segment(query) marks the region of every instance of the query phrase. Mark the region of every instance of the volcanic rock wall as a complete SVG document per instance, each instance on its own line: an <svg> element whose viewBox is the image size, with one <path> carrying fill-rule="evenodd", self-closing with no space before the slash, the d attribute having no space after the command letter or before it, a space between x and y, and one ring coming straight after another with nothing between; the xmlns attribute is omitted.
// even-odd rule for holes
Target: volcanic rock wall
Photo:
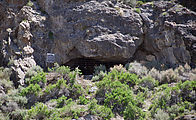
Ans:
<svg viewBox="0 0 196 120"><path fill-rule="evenodd" d="M22 85L27 69L37 64L45 67L46 53L50 52L55 54L56 60L59 64L65 64L75 59L90 59L105 62L110 62L123 63L133 60L144 61L158 61L172 65L188 63L194 65L196 61L196 13L186 8L179 4L172 2L165 1L145 3L138 8L132 8L127 5L121 3L114 0L110 1L106 0L93 1L80 1L58 0L37 0L32 2L17 0L4 0L0 2L0 49L1 65L5 65L9 64L12 68L20 82Z"/></svg>

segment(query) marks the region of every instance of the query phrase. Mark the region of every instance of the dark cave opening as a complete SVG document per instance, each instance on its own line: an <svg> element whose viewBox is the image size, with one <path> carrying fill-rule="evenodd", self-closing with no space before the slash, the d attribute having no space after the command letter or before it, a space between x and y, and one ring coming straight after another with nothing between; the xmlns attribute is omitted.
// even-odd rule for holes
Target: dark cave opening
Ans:
<svg viewBox="0 0 196 120"><path fill-rule="evenodd" d="M127 63L125 62L110 62L100 61L92 59L86 58L76 58L78 59L74 59L69 62L63 65L69 66L72 68L70 69L75 69L77 67L81 70L83 75L93 75L95 66L104 65L105 65L107 70L111 67L115 66L113 65L117 65L121 64L124 65Z"/></svg>

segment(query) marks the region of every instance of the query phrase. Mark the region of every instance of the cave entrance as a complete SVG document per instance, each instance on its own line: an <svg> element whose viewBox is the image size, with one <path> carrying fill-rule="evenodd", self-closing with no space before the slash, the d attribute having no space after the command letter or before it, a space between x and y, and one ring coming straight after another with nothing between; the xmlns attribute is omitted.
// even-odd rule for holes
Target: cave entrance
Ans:
<svg viewBox="0 0 196 120"><path fill-rule="evenodd" d="M120 64L124 65L126 63L118 62L110 62L98 61L93 59L85 58L76 58L78 59L74 59L69 62L64 65L66 65L71 67L71 69L75 69L77 67L81 70L83 75L91 75L95 72L94 71L95 66L104 65L105 65L107 70L111 67L114 67L112 66Z"/></svg>

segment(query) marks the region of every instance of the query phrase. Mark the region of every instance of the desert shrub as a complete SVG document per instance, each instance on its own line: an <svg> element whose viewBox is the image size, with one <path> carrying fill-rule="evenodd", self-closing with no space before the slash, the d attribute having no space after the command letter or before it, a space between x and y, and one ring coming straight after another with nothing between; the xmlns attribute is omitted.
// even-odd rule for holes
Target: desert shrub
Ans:
<svg viewBox="0 0 196 120"><path fill-rule="evenodd" d="M111 109L107 107L102 105L98 105L97 102L98 101L94 99L90 102L89 107L90 108L88 108L90 112L90 114L98 116L104 119L109 119L113 117L115 115L113 114Z"/></svg>
<svg viewBox="0 0 196 120"><path fill-rule="evenodd" d="M11 89L14 87L13 84L13 82L9 80L5 79L0 79L0 88L1 92L6 93Z"/></svg>
<svg viewBox="0 0 196 120"><path fill-rule="evenodd" d="M27 102L27 101L26 97L19 96L21 95L19 94L18 90L14 89L12 89L6 94L0 94L0 114L1 112L7 117L5 118L12 119L20 119L22 117L21 114L22 108Z"/></svg>
<svg viewBox="0 0 196 120"><path fill-rule="evenodd" d="M35 75L36 76L31 77L31 79L25 81L28 85L31 84L38 84L42 85L46 83L47 82L46 77L46 73L42 72L40 72Z"/></svg>
<svg viewBox="0 0 196 120"><path fill-rule="evenodd" d="M34 66L29 69L28 70L26 74L25 73L25 78L32 78L30 77L37 75L35 74L43 72L43 69L39 66Z"/></svg>
<svg viewBox="0 0 196 120"><path fill-rule="evenodd" d="M149 76L145 77L144 76L141 80L140 78L139 85L143 87L147 87L149 89L153 89L153 88L158 86L159 83L158 80L156 80L153 78Z"/></svg>
<svg viewBox="0 0 196 120"><path fill-rule="evenodd" d="M79 84L75 84L69 89L70 91L70 96L73 96L71 97L75 99L79 98L79 96L83 95L85 92L84 88L80 85Z"/></svg>
<svg viewBox="0 0 196 120"><path fill-rule="evenodd" d="M107 72L106 66L104 65L98 65L100 66L95 66L94 71L94 75L98 75L101 71L105 73L106 72Z"/></svg>
<svg viewBox="0 0 196 120"><path fill-rule="evenodd" d="M71 70L70 69L68 66L61 66L60 68L59 66L56 70L56 72L62 74L66 74L70 73Z"/></svg>
<svg viewBox="0 0 196 120"><path fill-rule="evenodd" d="M168 84L164 84L157 88L157 91L155 91L155 96L154 94L152 104L150 107L151 115L155 117L155 115L159 109L165 110L166 111L170 111L169 114L171 119L172 119L180 114L182 114L186 111L187 111L191 112L189 111L193 110L194 106L195 97L194 93L195 95L196 82L194 81L187 81L183 83L180 82L172 86L168 86ZM176 110L172 110L175 108L176 108Z"/></svg>
<svg viewBox="0 0 196 120"><path fill-rule="evenodd" d="M24 120L35 119L43 119L47 118L54 117L53 111L54 113L54 111L49 109L45 104L41 103L36 103L36 105L31 107L32 108L28 110L24 113L23 118Z"/></svg>
<svg viewBox="0 0 196 120"><path fill-rule="evenodd" d="M121 65L114 65L114 67L111 67L110 70L111 71L115 70L119 72L127 72L127 70L122 66L124 65L119 64Z"/></svg>
<svg viewBox="0 0 196 120"><path fill-rule="evenodd" d="M83 95L79 97L79 103L83 105L85 105L89 103L89 100Z"/></svg>
<svg viewBox="0 0 196 120"><path fill-rule="evenodd" d="M132 102L129 102L126 108L123 113L125 119L133 119L144 120L145 116L145 112L141 111L143 110L133 104Z"/></svg>
<svg viewBox="0 0 196 120"><path fill-rule="evenodd" d="M94 75L92 79L92 81L99 81L103 79L106 74L105 72L101 71L100 71L98 75Z"/></svg>
<svg viewBox="0 0 196 120"><path fill-rule="evenodd" d="M130 117L128 113L128 112L123 112L126 111L124 110L129 111L128 108L125 107L129 105L127 104L131 104L135 107L133 108L138 110L133 111L136 116L132 116L133 118L134 119L140 117L138 116L144 113L140 112L143 110L137 106L139 106L137 101L136 101L132 91L129 85L135 85L138 80L137 76L134 74L133 74L126 72L120 72L115 69L114 69L105 76L102 81L100 81L97 85L99 89L96 94L98 98L104 98L103 104L108 107L114 112L117 112L121 114L121 115L124 113L125 116L123 117ZM100 100L99 102L101 102ZM143 115L142 117L144 117Z"/></svg>
<svg viewBox="0 0 196 120"><path fill-rule="evenodd" d="M10 78L11 73L11 69L7 68L0 67L0 79L4 79L9 80Z"/></svg>
<svg viewBox="0 0 196 120"><path fill-rule="evenodd" d="M185 70L183 66L181 65L175 69L175 73L176 71L179 75L183 75L185 72Z"/></svg>
<svg viewBox="0 0 196 120"><path fill-rule="evenodd" d="M160 109L159 109L155 115L155 119L158 120L169 120L169 114Z"/></svg>
<svg viewBox="0 0 196 120"><path fill-rule="evenodd" d="M161 76L160 71L154 68L152 68L148 73L147 77L148 76L150 76L156 80L161 81L162 77L162 74Z"/></svg>
<svg viewBox="0 0 196 120"><path fill-rule="evenodd" d="M158 81L162 84L169 83L181 81L180 80L179 76L178 78L178 73L177 73L172 69L167 69L169 70L162 71L160 72L161 76L162 76L161 81Z"/></svg>
<svg viewBox="0 0 196 120"><path fill-rule="evenodd" d="M131 6L131 7L135 7L137 3L137 0L123 0L123 4L124 3Z"/></svg>
<svg viewBox="0 0 196 120"><path fill-rule="evenodd" d="M73 101L71 100L73 99L68 99L65 104L67 104L61 108L56 109L56 110L58 113L60 117L60 118L64 118L68 117L73 119L77 119L81 116L85 114L84 113L88 110L82 107L83 106L79 106Z"/></svg>
<svg viewBox="0 0 196 120"><path fill-rule="evenodd" d="M144 65L143 67L140 63L136 62L132 62L134 63L130 63L128 66L128 71L131 73L133 73L139 76L139 77L146 76L148 74L148 70Z"/></svg>
<svg viewBox="0 0 196 120"><path fill-rule="evenodd" d="M41 90L40 85L36 84L30 84L29 86L23 89L22 88L21 94L22 96L31 95L33 94L34 95L38 96L38 94Z"/></svg>

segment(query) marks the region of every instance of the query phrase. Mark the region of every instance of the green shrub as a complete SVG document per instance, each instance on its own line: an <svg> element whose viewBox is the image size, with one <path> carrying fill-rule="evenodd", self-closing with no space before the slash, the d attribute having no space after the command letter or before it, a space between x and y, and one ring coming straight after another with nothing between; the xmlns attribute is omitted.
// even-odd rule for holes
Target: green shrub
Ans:
<svg viewBox="0 0 196 120"><path fill-rule="evenodd" d="M111 109L105 106L99 105L98 105L96 100L94 98L90 103L89 108L90 114L98 116L104 119L109 119L113 117L115 115L113 114Z"/></svg>
<svg viewBox="0 0 196 120"><path fill-rule="evenodd" d="M144 120L145 116L145 112L141 111L143 110L139 108L133 104L131 103L133 102L129 102L127 106L126 107L126 108L123 113L124 117L124 119L129 119L133 120L137 119L140 120Z"/></svg>
<svg viewBox="0 0 196 120"><path fill-rule="evenodd" d="M75 85L71 86L70 90L71 94L70 96L73 96L71 97L76 99L80 97L79 96L83 95L85 92L85 91L82 86L78 84L73 84Z"/></svg>
<svg viewBox="0 0 196 120"><path fill-rule="evenodd" d="M93 82L98 81L99 81L103 79L106 74L105 72L101 71L100 71L98 75L94 75L92 79L92 81L95 81Z"/></svg>
<svg viewBox="0 0 196 120"><path fill-rule="evenodd" d="M41 84L39 83L44 84L47 82L46 77L46 73L42 72L38 73L29 80L26 81L26 83L31 84Z"/></svg>
<svg viewBox="0 0 196 120"><path fill-rule="evenodd" d="M25 5L28 6L32 7L34 4L33 2L29 0L27 4Z"/></svg>
<svg viewBox="0 0 196 120"><path fill-rule="evenodd" d="M135 8L134 11L138 13L142 13L141 12L140 8Z"/></svg>
<svg viewBox="0 0 196 120"><path fill-rule="evenodd" d="M67 98L68 97L65 97L64 95L60 97L61 98L56 99L57 103L57 107L56 105L57 108L61 108L66 104Z"/></svg>
<svg viewBox="0 0 196 120"><path fill-rule="evenodd" d="M137 106L139 106L139 102L135 100L135 98L133 94L133 92L129 86L134 85L135 85L138 80L137 75L128 73L129 72L120 72L115 69L114 69L105 76L102 81L100 81L97 85L99 89L97 92L97 97L105 98L104 99L104 105L110 108L114 112L118 112L118 113L126 115L126 116L123 117L127 118L131 116L125 111L129 111L127 107L125 107L129 105L127 104L132 104L136 110L134 113L136 116L132 118L138 118L137 114L138 116L139 114L142 118L146 115L142 116L141 115L143 114L142 109Z"/></svg>
<svg viewBox="0 0 196 120"><path fill-rule="evenodd" d="M79 106L78 107L76 103L71 100L73 99L68 99L65 104L67 104L61 108L55 110L60 114L60 118L64 118L68 117L73 119L77 119L85 113L86 109L82 108L84 107Z"/></svg>
<svg viewBox="0 0 196 120"><path fill-rule="evenodd" d="M54 115L52 110L48 109L48 108L45 104L41 103L36 103L36 105L32 107L30 107L32 108L28 110L24 113L23 118L24 120L35 119L43 119L52 117L52 115Z"/></svg>
<svg viewBox="0 0 196 120"><path fill-rule="evenodd" d="M70 69L68 66L61 66L60 68L59 66L56 70L56 72L62 74L66 74L70 73L71 70Z"/></svg>
<svg viewBox="0 0 196 120"><path fill-rule="evenodd" d="M145 3L142 1L137 1L137 3L136 7L139 7L143 5Z"/></svg>
<svg viewBox="0 0 196 120"><path fill-rule="evenodd" d="M21 94L22 96L31 95L32 94L38 96L38 94L41 90L40 85L36 84L30 84L29 86L23 89L22 88Z"/></svg>
<svg viewBox="0 0 196 120"><path fill-rule="evenodd" d="M85 105L89 103L89 100L83 95L84 96L80 96L79 99L79 103L83 105Z"/></svg>

